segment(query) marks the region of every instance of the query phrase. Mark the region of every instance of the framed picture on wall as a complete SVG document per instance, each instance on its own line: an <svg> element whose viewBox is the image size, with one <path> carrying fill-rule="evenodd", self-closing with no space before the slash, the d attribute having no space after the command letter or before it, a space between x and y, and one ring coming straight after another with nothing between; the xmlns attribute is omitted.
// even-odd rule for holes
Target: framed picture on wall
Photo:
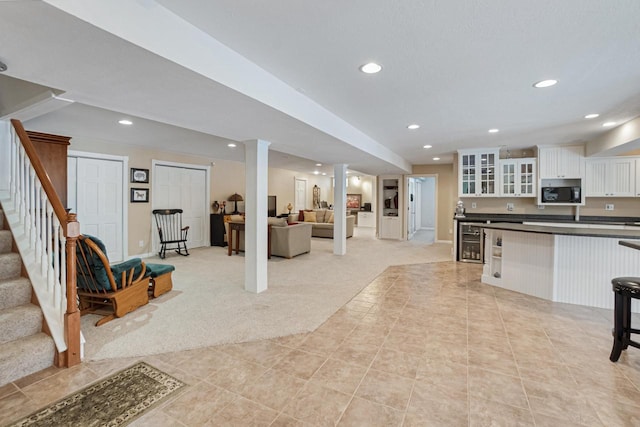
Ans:
<svg viewBox="0 0 640 427"><path fill-rule="evenodd" d="M133 203L148 203L149 201L149 189L147 188L131 188L130 191L130 202Z"/></svg>
<svg viewBox="0 0 640 427"><path fill-rule="evenodd" d="M361 206L361 201L362 195L360 194L347 194L346 203L346 207L350 209L359 209Z"/></svg>
<svg viewBox="0 0 640 427"><path fill-rule="evenodd" d="M149 183L149 169L145 169L131 168L130 173L130 182L133 183Z"/></svg>

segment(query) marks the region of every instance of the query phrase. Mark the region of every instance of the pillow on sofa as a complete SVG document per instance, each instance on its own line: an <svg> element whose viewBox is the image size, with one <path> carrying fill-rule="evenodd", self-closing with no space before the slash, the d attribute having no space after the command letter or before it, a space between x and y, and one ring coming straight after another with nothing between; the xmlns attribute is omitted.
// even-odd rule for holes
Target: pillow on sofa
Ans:
<svg viewBox="0 0 640 427"><path fill-rule="evenodd" d="M298 220L300 221L304 221L304 210L300 210L298 216Z"/></svg>
<svg viewBox="0 0 640 427"><path fill-rule="evenodd" d="M325 222L330 223L334 223L334 214L332 211L327 221Z"/></svg>
<svg viewBox="0 0 640 427"><path fill-rule="evenodd" d="M304 222L317 222L316 219L316 212L305 212L304 217Z"/></svg>

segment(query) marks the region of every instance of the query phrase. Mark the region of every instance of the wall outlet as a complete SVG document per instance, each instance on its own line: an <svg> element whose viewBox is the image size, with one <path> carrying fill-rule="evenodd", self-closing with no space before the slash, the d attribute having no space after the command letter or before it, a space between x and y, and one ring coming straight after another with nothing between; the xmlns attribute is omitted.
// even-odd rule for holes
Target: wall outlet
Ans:
<svg viewBox="0 0 640 427"><path fill-rule="evenodd" d="M471 208L474 209L478 206L477 205L474 201L472 204L471 202Z"/></svg>
<svg viewBox="0 0 640 427"><path fill-rule="evenodd" d="M507 210L509 211L513 211L514 207L514 203L507 203Z"/></svg>
<svg viewBox="0 0 640 427"><path fill-rule="evenodd" d="M139 247L144 247L144 240L140 240L139 243Z"/></svg>
<svg viewBox="0 0 640 427"><path fill-rule="evenodd" d="M451 230L450 228L448 231L449 234L452 234L453 232L452 228Z"/></svg>
<svg viewBox="0 0 640 427"><path fill-rule="evenodd" d="M614 204L605 204L605 210L608 211L613 211L614 209Z"/></svg>
<svg viewBox="0 0 640 427"><path fill-rule="evenodd" d="M545 206L543 205L537 205L537 207L540 211L541 210L545 209Z"/></svg>

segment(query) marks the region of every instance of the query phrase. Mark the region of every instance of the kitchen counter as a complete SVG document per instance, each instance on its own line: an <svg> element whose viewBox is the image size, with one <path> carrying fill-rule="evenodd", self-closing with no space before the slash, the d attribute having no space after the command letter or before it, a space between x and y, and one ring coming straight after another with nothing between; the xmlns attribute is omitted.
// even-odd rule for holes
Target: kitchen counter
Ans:
<svg viewBox="0 0 640 427"><path fill-rule="evenodd" d="M505 223L477 224L482 227L487 235L485 243L485 263L481 280L485 283L552 301L612 309L614 301L611 285L611 278L640 275L640 251L631 250L619 244L622 239L630 245L640 245L640 227L590 228L588 224L558 224L552 225ZM632 302L632 312L640 312L640 301ZM607 225L597 224L592 227L607 227Z"/></svg>
<svg viewBox="0 0 640 427"><path fill-rule="evenodd" d="M595 237L616 238L620 238L624 239L631 238L636 238L640 239L640 227L636 226L626 226L622 225L616 226L612 224L610 228L599 228L602 227L607 227L607 225L601 224L597 224L598 228L591 228L588 223L570 224L566 226L556 225L547 225L511 223L490 223L488 224L480 224L479 226L485 229L492 229L512 231L558 235Z"/></svg>

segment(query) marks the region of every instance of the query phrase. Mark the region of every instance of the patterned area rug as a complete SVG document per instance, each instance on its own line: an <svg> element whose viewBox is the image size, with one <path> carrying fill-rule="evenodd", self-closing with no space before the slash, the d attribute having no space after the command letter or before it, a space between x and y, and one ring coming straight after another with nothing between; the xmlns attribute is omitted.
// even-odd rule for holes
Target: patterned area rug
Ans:
<svg viewBox="0 0 640 427"><path fill-rule="evenodd" d="M110 376L43 409L36 412L12 425L11 427L24 426L125 426L144 412L184 386L182 382L170 376L143 362L141 362Z"/></svg>

